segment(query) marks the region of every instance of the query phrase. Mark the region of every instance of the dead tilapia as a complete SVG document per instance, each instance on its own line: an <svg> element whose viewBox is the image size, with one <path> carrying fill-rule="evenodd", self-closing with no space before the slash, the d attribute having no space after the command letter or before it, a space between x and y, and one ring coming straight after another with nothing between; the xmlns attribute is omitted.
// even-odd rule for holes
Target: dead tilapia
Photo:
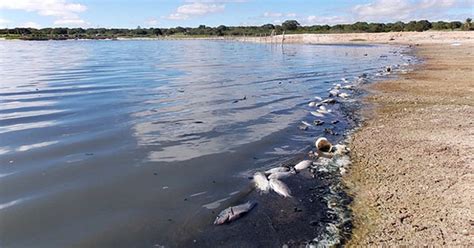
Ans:
<svg viewBox="0 0 474 248"><path fill-rule="evenodd" d="M312 161L310 160L304 160L300 162L293 167L298 171L304 170L305 169L309 167L310 165L311 167Z"/></svg>
<svg viewBox="0 0 474 248"><path fill-rule="evenodd" d="M287 171L289 172L277 172L273 173L268 176L268 179L278 179L285 178L296 174L293 172Z"/></svg>
<svg viewBox="0 0 474 248"><path fill-rule="evenodd" d="M254 202L250 202L250 201L243 204L235 206L230 207L225 209L219 213L214 222L215 225L220 225L225 223L230 222L240 217L244 214L250 211L257 204Z"/></svg>
<svg viewBox="0 0 474 248"><path fill-rule="evenodd" d="M284 197L291 197L291 193L288 187L284 183L279 180L275 179L270 179L270 187L277 193L283 196Z"/></svg>
<svg viewBox="0 0 474 248"><path fill-rule="evenodd" d="M290 171L290 168L289 167L285 167L281 166L282 167L277 167L270 169L266 171L265 170L265 174L271 174L279 172L286 172Z"/></svg>
<svg viewBox="0 0 474 248"><path fill-rule="evenodd" d="M260 172L256 172L253 177L253 178L255 185L256 188L265 193L267 193L268 192L270 188L268 179L267 178L264 174Z"/></svg>

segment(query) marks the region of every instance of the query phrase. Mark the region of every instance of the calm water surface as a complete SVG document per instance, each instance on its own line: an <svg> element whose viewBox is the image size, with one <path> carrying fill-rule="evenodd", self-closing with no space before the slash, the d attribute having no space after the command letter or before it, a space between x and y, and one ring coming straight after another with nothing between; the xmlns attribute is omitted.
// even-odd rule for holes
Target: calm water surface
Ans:
<svg viewBox="0 0 474 248"><path fill-rule="evenodd" d="M40 42L0 41L0 246L13 247L135 246L151 247L155 245L178 246L188 238L209 227L218 212L249 189L249 176L256 170L272 167L308 148L315 136L322 134L325 127L317 127L305 132L296 128L303 119L311 123L315 118L308 114L307 103L316 96L326 97L329 88L343 77L352 80L363 73L372 75L385 66L404 62L393 46L339 46L289 45L283 46L217 41L54 41ZM342 120L335 129L342 133L347 124ZM339 118L337 111L331 118Z"/></svg>

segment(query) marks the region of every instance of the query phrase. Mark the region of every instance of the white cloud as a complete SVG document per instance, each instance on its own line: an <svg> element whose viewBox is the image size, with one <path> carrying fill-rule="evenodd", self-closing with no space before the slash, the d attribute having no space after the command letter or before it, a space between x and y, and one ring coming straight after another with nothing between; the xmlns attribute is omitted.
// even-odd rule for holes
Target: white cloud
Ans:
<svg viewBox="0 0 474 248"><path fill-rule="evenodd" d="M0 0L0 9L22 10L29 12L34 12L40 15L45 16L52 16L57 18L54 24L59 25L81 25L87 23L79 17L79 13L83 12L87 10L87 6L77 3L70 3L65 0Z"/></svg>
<svg viewBox="0 0 474 248"><path fill-rule="evenodd" d="M295 13L286 13L274 12L268 11L270 12L264 12L262 16L265 18L275 18L284 17L293 18L299 16Z"/></svg>
<svg viewBox="0 0 474 248"><path fill-rule="evenodd" d="M221 12L225 9L225 5L223 4L219 4L208 2L205 3L201 2L192 2L194 3L185 4L178 7L176 11L168 16L167 18L173 20L185 20L194 17L199 16L203 16L209 14Z"/></svg>
<svg viewBox="0 0 474 248"><path fill-rule="evenodd" d="M33 28L40 29L41 27L42 26L37 23L33 22L25 22L27 23L23 23L23 24L19 26L22 27L29 28Z"/></svg>
<svg viewBox="0 0 474 248"><path fill-rule="evenodd" d="M352 13L356 16L358 20L371 21L387 21L402 20L425 19L432 19L442 13L446 13L450 8L470 5L472 10L472 4L474 1L470 0L462 1L464 0L421 0L417 1L403 0L377 0L367 4L356 5L352 9Z"/></svg>

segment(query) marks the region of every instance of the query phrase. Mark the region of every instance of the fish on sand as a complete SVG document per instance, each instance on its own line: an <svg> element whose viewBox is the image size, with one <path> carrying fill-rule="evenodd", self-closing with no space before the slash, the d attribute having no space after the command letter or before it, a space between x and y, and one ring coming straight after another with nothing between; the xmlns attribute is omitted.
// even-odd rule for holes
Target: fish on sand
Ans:
<svg viewBox="0 0 474 248"><path fill-rule="evenodd" d="M291 197L291 192L288 187L284 183L277 179L270 179L270 185L271 189L280 195L284 197Z"/></svg>
<svg viewBox="0 0 474 248"><path fill-rule="evenodd" d="M270 187L269 182L266 176L261 172L256 172L253 177L253 180L255 184L255 187L261 191L262 192L266 193L269 191Z"/></svg>
<svg viewBox="0 0 474 248"><path fill-rule="evenodd" d="M219 225L230 222L240 217L244 214L250 211L257 204L254 202L250 202L250 201L243 204L235 206L232 206L223 210L219 214L216 218L214 222L215 225Z"/></svg>

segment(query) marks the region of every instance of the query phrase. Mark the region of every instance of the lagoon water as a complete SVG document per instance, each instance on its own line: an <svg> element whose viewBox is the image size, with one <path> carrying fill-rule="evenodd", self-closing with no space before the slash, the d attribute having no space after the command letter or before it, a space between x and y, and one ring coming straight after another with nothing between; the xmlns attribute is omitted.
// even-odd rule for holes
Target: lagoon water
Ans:
<svg viewBox="0 0 474 248"><path fill-rule="evenodd" d="M249 188L249 176L255 171L274 166L308 150L315 137L323 134L324 126L302 131L297 128L303 119L311 123L316 117L309 115L308 103L316 96L326 97L328 89L344 77L352 81L361 74L373 75L387 65L405 63L395 47L386 46L300 45L278 45L243 43L224 41L0 41L0 247L85 247L124 246L128 247L179 246L193 237L203 236L218 212L240 198ZM349 124L341 113L334 112L330 118L342 120L334 129L341 134ZM250 215L238 221L243 222L252 219ZM328 137L334 141L342 137Z"/></svg>

